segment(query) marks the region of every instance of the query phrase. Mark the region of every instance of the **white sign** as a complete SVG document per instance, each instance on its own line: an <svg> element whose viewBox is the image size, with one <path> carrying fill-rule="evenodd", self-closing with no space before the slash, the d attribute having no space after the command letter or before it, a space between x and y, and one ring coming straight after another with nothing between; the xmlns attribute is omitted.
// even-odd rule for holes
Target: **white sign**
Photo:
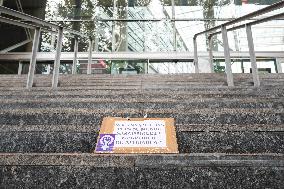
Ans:
<svg viewBox="0 0 284 189"><path fill-rule="evenodd" d="M157 147L161 148L166 147L166 136L165 121L159 120L146 120L144 121L115 121L114 130L113 134L115 134L115 140L114 147L122 148L125 147Z"/></svg>

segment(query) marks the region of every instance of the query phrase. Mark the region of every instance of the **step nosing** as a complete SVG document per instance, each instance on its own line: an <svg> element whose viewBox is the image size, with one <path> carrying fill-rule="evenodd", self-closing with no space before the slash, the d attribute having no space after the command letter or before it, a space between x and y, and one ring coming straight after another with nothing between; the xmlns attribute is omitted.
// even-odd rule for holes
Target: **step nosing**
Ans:
<svg viewBox="0 0 284 189"><path fill-rule="evenodd" d="M17 153L13 154L6 154L0 153L0 165L11 166L20 165L24 166L28 165L33 166L70 166L68 165L83 166L108 167L149 167L153 168L158 167L160 168L164 166L168 167L172 166L177 167L213 167L217 166L240 167L284 167L284 156L280 154L231 154L201 154L160 154L156 155L150 154L145 155L139 154L126 154L128 155L120 154L111 155L91 154L69 154L65 153L55 154L45 154L41 153L25 154L21 154Z"/></svg>

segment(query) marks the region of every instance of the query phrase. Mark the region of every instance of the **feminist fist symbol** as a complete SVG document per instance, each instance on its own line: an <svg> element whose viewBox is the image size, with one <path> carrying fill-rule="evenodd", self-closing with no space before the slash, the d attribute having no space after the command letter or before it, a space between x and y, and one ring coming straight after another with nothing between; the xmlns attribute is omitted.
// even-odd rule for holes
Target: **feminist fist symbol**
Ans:
<svg viewBox="0 0 284 189"><path fill-rule="evenodd" d="M100 139L100 143L102 144L102 147L101 147L104 151L110 148L110 146L114 141L114 137L110 135L105 135Z"/></svg>

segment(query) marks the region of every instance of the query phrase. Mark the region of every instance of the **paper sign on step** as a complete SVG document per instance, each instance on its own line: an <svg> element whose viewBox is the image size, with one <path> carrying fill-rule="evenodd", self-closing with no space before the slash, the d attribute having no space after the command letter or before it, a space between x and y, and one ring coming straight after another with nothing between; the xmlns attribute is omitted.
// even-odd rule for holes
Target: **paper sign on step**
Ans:
<svg viewBox="0 0 284 189"><path fill-rule="evenodd" d="M174 119L170 118L132 118L134 119L122 118L107 117L103 119L103 120L98 139L96 148L94 153L178 153L178 149L175 129L174 124Z"/></svg>

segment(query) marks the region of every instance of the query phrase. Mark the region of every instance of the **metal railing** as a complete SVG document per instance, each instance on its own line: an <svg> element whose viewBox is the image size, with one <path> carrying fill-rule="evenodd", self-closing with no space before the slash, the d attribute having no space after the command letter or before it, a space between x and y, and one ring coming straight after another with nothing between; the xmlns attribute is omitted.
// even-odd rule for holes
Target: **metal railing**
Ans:
<svg viewBox="0 0 284 189"><path fill-rule="evenodd" d="M31 55L27 84L28 89L32 88L37 57L40 35L41 31L44 31L52 33L56 33L58 38L55 55L52 84L52 88L56 89L58 85L59 72L60 60L61 56L63 35L75 38L74 49L74 56L72 70L72 74L76 74L76 63L78 59L78 49L79 37L89 39L88 61L87 74L91 74L92 53L93 41L92 37L86 35L80 32L68 29L56 24L51 23L24 13L0 6L0 13L3 14L18 18L18 20L0 16L0 22L2 22L34 30L35 32L33 41L32 56ZM222 33L224 48L224 54L226 65L227 82L229 86L234 86L234 84L231 66L231 60L227 32L241 28L246 28L250 55L252 65L252 69L254 81L254 85L258 87L260 84L258 76L254 47L252 35L251 26L257 24L282 17L284 16L284 13L253 21L251 19L255 17L278 9L284 7L284 1L282 1L246 15L218 26L212 28L195 34L193 39L194 47L194 55L195 73L199 72L198 64L197 37L203 34L209 34L209 42L210 46L209 51L209 57L212 71L213 67L212 38L212 36ZM228 26L250 19L251 22L227 29ZM221 31L215 31L221 28ZM28 23L24 22L28 20Z"/></svg>
<svg viewBox="0 0 284 189"><path fill-rule="evenodd" d="M21 12L13 10L3 6L0 6L1 15L5 14L17 18L21 20L17 20L0 16L0 22L1 22L18 26L25 28L32 29L35 31L33 40L32 55L30 61L29 71L28 76L26 88L32 88L34 77L36 62L39 43L41 31L44 31L52 33L57 33L57 43L55 56L54 65L52 84L52 89L56 89L58 85L59 71L62 46L64 32L69 34L64 36L71 37L75 37L74 56L72 74L76 73L76 65L78 53L78 37L84 38L88 38L90 40L89 49L88 74L92 73L91 72L92 52L93 40L91 36L88 36L80 32L73 30L68 29L61 26L43 20ZM30 23L25 23L26 20Z"/></svg>
<svg viewBox="0 0 284 189"><path fill-rule="evenodd" d="M232 72L231 63L230 52L228 40L227 32L242 28L246 28L247 39L248 43L249 50L251 62L254 86L259 88L260 84L258 73L254 48L251 26L265 22L275 19L283 17L284 13L282 13L271 16L261 19L244 24L227 29L227 26L240 23L241 22L273 11L284 7L284 1L279 1L281 2L276 3L264 8L254 12L248 14L228 22L198 33L194 35L193 39L194 51L194 57L195 73L199 73L198 59L197 38L200 35L205 34L209 34L209 56L211 71L213 68L213 64L212 41L212 36L222 33L222 37L224 46L224 55L225 59L226 67L227 82L228 86L234 86L233 76ZM221 28L221 31L215 32L215 31Z"/></svg>

